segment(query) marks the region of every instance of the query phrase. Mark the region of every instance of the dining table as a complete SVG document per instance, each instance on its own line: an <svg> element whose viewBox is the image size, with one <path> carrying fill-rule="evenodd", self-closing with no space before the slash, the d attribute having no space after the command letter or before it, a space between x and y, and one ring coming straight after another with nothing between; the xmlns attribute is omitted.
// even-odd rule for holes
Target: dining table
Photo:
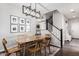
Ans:
<svg viewBox="0 0 79 59"><path fill-rule="evenodd" d="M27 54L25 52L26 51L26 44L32 41L35 41L35 40L40 40L41 38L42 40L45 39L46 37L49 37L47 35L32 35L32 36L27 36L27 35L20 35L19 37L17 37L16 42L18 43L18 45L21 48L21 45L23 45L24 47L23 47L23 50L24 52L23 52L23 55ZM22 37L21 37L22 36Z"/></svg>

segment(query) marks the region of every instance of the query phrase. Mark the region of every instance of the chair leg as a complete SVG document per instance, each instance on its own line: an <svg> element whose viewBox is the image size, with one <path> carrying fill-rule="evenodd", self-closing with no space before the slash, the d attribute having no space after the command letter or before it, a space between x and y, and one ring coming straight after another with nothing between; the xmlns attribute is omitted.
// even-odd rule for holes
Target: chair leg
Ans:
<svg viewBox="0 0 79 59"><path fill-rule="evenodd" d="M5 56L9 56L10 54L5 53Z"/></svg>
<svg viewBox="0 0 79 59"><path fill-rule="evenodd" d="M39 51L40 53L41 56L41 50Z"/></svg>
<svg viewBox="0 0 79 59"><path fill-rule="evenodd" d="M46 46L45 48L45 57L46 55Z"/></svg>
<svg viewBox="0 0 79 59"><path fill-rule="evenodd" d="M35 54L37 54L37 56L41 56L41 51L39 51Z"/></svg>
<svg viewBox="0 0 79 59"><path fill-rule="evenodd" d="M16 57L18 54L18 52L16 52Z"/></svg>
<svg viewBox="0 0 79 59"><path fill-rule="evenodd" d="M16 52L16 56L19 56L20 55L19 52Z"/></svg>
<svg viewBox="0 0 79 59"><path fill-rule="evenodd" d="M21 56L21 51L20 49L19 55Z"/></svg>
<svg viewBox="0 0 79 59"><path fill-rule="evenodd" d="M51 54L50 47L49 45L49 54Z"/></svg>
<svg viewBox="0 0 79 59"><path fill-rule="evenodd" d="M36 52L34 52L34 57L36 54Z"/></svg>
<svg viewBox="0 0 79 59"><path fill-rule="evenodd" d="M21 52L19 50L17 53L16 51L16 56L21 56Z"/></svg>

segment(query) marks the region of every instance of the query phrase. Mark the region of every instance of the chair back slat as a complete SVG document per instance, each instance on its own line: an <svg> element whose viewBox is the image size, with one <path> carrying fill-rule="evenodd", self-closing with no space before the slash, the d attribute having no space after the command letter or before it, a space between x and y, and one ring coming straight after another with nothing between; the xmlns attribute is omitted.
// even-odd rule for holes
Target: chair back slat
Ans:
<svg viewBox="0 0 79 59"><path fill-rule="evenodd" d="M46 45L49 45L51 40L51 37L46 37L45 39Z"/></svg>
<svg viewBox="0 0 79 59"><path fill-rule="evenodd" d="M7 47L6 46L7 42L4 37L2 41L5 52L8 53Z"/></svg>
<svg viewBox="0 0 79 59"><path fill-rule="evenodd" d="M46 36L44 40L43 41L43 42L46 46L50 44L51 40L51 35L50 34L46 34Z"/></svg>
<svg viewBox="0 0 79 59"><path fill-rule="evenodd" d="M41 44L42 40L35 40L31 42L30 43L29 47L31 48L32 47L36 49L40 47L40 42Z"/></svg>
<svg viewBox="0 0 79 59"><path fill-rule="evenodd" d="M37 41L36 39L36 44L35 48L40 48L40 47L42 40L43 39L38 39Z"/></svg>

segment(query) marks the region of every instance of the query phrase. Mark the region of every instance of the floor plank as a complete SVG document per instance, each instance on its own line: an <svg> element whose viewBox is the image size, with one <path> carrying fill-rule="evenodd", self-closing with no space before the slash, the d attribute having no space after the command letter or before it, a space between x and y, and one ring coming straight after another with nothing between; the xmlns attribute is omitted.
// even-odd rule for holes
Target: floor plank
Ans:
<svg viewBox="0 0 79 59"><path fill-rule="evenodd" d="M79 56L79 39L72 39L72 41L70 42L66 42L66 43L63 48L63 49L59 51L56 55L57 56L63 56L61 55L66 56Z"/></svg>

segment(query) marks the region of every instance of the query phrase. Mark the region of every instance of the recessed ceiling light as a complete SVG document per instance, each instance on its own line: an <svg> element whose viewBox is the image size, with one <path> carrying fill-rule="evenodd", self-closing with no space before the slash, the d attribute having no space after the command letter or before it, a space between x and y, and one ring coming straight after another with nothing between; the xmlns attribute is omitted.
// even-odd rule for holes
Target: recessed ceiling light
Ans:
<svg viewBox="0 0 79 59"><path fill-rule="evenodd" d="M74 9L70 9L70 12L75 12L75 10Z"/></svg>
<svg viewBox="0 0 79 59"><path fill-rule="evenodd" d="M74 18L77 16L72 16Z"/></svg>

